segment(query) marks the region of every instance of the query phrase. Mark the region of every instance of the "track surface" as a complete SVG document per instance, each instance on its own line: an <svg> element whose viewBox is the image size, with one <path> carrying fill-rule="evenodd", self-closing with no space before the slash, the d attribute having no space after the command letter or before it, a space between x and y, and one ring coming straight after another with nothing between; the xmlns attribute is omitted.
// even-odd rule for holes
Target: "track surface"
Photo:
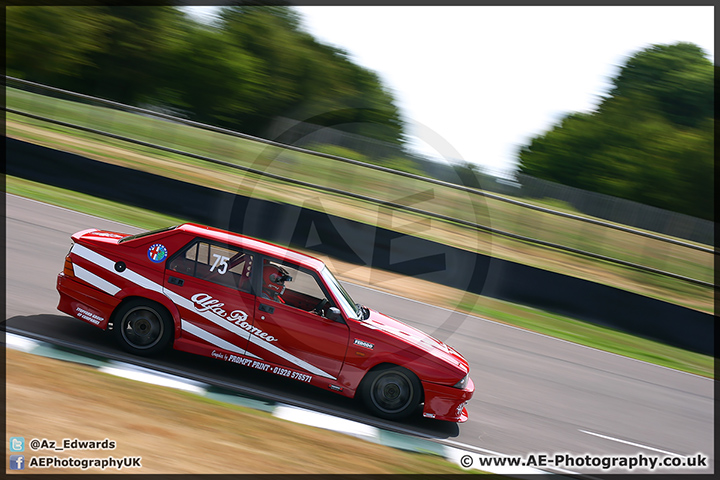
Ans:
<svg viewBox="0 0 720 480"><path fill-rule="evenodd" d="M708 470L656 470L655 473L710 473L714 471L713 380L641 362L417 302L357 285L345 284L354 299L426 331L456 348L468 359L477 392L468 407L470 421L459 425L420 418L402 423L389 423L370 417L356 401L253 370L174 351L150 362L161 369L184 372L188 376L269 396L382 427L430 437L482 453L514 455L570 453L576 455L689 455L701 453L709 458ZM102 331L56 311L55 278L70 247L70 234L92 226L133 233L139 229L7 194L6 199L7 256L6 323L9 329L100 352L106 356L138 364L146 360L126 355ZM572 472L603 473L598 468L566 468Z"/></svg>

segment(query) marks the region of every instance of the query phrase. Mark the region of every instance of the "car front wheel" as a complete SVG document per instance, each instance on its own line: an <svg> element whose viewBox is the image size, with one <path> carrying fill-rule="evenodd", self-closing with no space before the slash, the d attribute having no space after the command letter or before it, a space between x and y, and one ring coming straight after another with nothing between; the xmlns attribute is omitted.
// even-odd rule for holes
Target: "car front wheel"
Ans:
<svg viewBox="0 0 720 480"><path fill-rule="evenodd" d="M392 420L399 420L405 418L411 414L419 404L422 396L422 387L419 380L415 374L405 368L397 366L378 368L369 372L363 382L361 393L364 402L370 411L379 417Z"/></svg>
<svg viewBox="0 0 720 480"><path fill-rule="evenodd" d="M131 353L145 356L155 354L166 348L171 339L173 330L172 320L165 308L153 302L141 300L132 300L121 306L115 315L114 332L118 341L123 349Z"/></svg>

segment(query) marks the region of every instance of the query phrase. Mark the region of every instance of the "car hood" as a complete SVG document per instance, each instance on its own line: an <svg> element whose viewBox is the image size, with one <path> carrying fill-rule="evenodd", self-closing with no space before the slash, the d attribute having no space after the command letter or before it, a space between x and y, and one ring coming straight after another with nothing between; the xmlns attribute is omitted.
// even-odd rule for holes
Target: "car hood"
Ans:
<svg viewBox="0 0 720 480"><path fill-rule="evenodd" d="M363 325L369 328L380 331L403 342L417 347L430 354L443 362L448 363L462 370L467 374L469 371L469 365L462 355L446 344L423 332L389 316L368 308L370 313L368 318L362 321Z"/></svg>

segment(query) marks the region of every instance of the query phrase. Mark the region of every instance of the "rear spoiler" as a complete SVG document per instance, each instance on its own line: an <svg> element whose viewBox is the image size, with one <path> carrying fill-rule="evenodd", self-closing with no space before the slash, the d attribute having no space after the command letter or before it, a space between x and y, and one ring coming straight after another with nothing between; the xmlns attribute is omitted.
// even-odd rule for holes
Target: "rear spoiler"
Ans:
<svg viewBox="0 0 720 480"><path fill-rule="evenodd" d="M91 229L87 229L74 233L71 237L71 239L75 242L76 242L80 239L79 238L87 234L92 232L99 231L99 229L95 228L89 228Z"/></svg>

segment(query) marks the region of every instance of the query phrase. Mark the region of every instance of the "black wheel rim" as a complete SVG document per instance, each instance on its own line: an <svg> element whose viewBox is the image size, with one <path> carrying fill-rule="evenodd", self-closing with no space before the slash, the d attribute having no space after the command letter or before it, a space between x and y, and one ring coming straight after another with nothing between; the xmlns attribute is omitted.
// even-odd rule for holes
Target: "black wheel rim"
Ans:
<svg viewBox="0 0 720 480"><path fill-rule="evenodd" d="M392 414L404 411L411 404L413 397L413 389L412 384L407 376L400 372L393 371L380 374L375 380L372 385L371 392L372 400L375 406L384 413Z"/></svg>
<svg viewBox="0 0 720 480"><path fill-rule="evenodd" d="M146 307L136 307L128 312L125 316L122 323L122 335L124 340L132 347L138 349L149 349L156 345L161 339L164 332L164 325L158 313L153 310Z"/></svg>

